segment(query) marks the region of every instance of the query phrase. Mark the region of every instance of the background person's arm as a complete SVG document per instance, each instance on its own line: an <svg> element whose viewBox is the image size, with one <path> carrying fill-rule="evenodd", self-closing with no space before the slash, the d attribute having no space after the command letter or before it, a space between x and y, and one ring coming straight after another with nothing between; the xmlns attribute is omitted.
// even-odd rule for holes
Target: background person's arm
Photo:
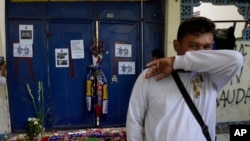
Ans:
<svg viewBox="0 0 250 141"><path fill-rule="evenodd" d="M0 84L5 84L6 82L6 64L4 64L0 66L1 72L0 80Z"/></svg>

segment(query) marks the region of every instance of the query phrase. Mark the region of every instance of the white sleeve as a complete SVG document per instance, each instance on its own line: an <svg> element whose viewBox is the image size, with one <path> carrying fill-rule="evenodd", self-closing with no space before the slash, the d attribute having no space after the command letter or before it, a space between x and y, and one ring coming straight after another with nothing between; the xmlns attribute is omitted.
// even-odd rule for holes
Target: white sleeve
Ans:
<svg viewBox="0 0 250 141"><path fill-rule="evenodd" d="M145 90L145 70L144 72L140 74L134 85L130 99L129 104L127 115L126 126L126 130L127 140L130 141L143 141L143 135L142 133L144 125L144 118L147 107L147 100Z"/></svg>
<svg viewBox="0 0 250 141"><path fill-rule="evenodd" d="M6 78L2 76L0 76L0 84L6 84Z"/></svg>
<svg viewBox="0 0 250 141"><path fill-rule="evenodd" d="M202 72L207 72L210 76L217 90L219 90L230 81L235 74L239 71L243 64L243 55L237 51L231 50L201 50L199 51L189 51L185 53L185 55L175 57L175 61L173 66L175 70L178 69L183 69L187 71Z"/></svg>

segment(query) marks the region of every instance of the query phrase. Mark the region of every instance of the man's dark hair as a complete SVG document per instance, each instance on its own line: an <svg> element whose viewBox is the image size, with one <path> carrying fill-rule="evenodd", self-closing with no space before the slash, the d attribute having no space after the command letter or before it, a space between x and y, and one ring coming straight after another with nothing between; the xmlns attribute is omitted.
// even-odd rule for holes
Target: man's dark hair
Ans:
<svg viewBox="0 0 250 141"><path fill-rule="evenodd" d="M161 58L165 57L164 56L164 51L162 49L156 48L158 49L154 49L152 52L152 57Z"/></svg>
<svg viewBox="0 0 250 141"><path fill-rule="evenodd" d="M214 34L216 25L215 27L215 25L214 22L207 18L203 17L193 17L191 18L186 20L181 23L178 30L177 36L177 40L181 41L187 34L191 34L192 35L197 36L204 33L210 33Z"/></svg>

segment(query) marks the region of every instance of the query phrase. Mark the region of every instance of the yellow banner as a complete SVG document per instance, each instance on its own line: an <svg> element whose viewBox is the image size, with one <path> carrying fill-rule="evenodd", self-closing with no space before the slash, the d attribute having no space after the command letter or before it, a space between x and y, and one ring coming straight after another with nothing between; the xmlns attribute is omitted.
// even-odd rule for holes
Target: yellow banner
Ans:
<svg viewBox="0 0 250 141"><path fill-rule="evenodd" d="M116 2L123 1L128 1L126 2L132 1L130 2L135 1L142 1L140 0L11 0L11 2L75 2L79 1L77 2L84 1L96 2L101 1L99 2L103 1L101 2L110 1ZM144 1L150 1L148 0L141 0Z"/></svg>

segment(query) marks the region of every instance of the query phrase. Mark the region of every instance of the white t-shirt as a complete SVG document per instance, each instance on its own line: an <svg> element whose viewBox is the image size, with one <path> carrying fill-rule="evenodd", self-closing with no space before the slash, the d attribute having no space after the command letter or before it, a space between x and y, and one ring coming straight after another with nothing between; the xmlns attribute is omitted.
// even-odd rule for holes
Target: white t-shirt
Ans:
<svg viewBox="0 0 250 141"><path fill-rule="evenodd" d="M155 80L156 78L145 79L146 69L139 76L135 84L131 96L127 116L126 128L128 141L206 141L199 124L188 107L175 82L171 76L158 81ZM184 56L175 56L174 68L175 70L179 69L183 69L190 72L178 72L182 81L193 101L203 118L204 122L208 125L210 134L212 141L215 141L216 109L216 98L218 93L224 85L226 85L242 66L243 62L243 57L238 51L224 50L219 50L213 51L204 50L200 51L189 51ZM200 96L197 96L194 87L199 87Z"/></svg>

